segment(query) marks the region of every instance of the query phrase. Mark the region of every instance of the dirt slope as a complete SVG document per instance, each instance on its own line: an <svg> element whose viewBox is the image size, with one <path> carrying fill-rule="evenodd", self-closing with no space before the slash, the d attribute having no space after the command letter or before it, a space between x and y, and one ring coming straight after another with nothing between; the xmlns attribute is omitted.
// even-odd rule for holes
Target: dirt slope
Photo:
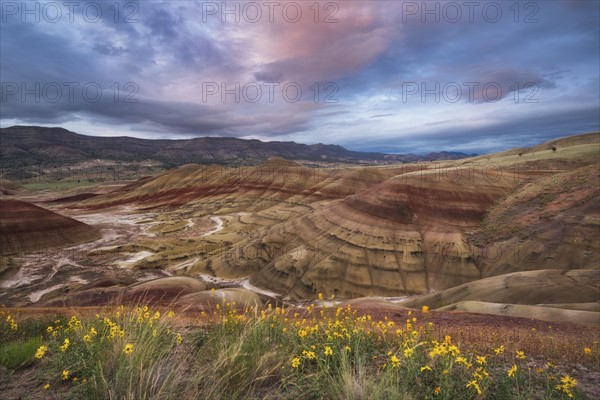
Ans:
<svg viewBox="0 0 600 400"><path fill-rule="evenodd" d="M66 246L98 239L100 237L98 231L92 227L74 219L67 217L32 204L21 201L0 199L0 251L2 255L9 255L41 250L49 248Z"/></svg>

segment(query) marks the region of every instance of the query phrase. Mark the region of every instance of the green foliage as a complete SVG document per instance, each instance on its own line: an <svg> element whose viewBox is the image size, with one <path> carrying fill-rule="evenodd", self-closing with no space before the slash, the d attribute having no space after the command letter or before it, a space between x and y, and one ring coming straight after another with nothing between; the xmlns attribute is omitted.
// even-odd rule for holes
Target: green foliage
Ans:
<svg viewBox="0 0 600 400"><path fill-rule="evenodd" d="M16 370L30 366L35 360L34 356L38 347L42 345L42 337L33 337L22 341L14 341L2 343L0 345L0 365L12 370Z"/></svg>

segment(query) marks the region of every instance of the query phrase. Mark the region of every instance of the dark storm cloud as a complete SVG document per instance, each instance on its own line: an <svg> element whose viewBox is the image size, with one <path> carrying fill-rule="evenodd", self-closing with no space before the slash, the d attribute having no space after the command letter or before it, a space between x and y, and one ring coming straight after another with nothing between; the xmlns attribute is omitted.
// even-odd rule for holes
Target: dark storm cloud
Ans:
<svg viewBox="0 0 600 400"><path fill-rule="evenodd" d="M267 118L263 115L242 116L234 110L187 102L160 101L133 96L128 92L121 92L119 101L115 101L114 91L108 90L102 92L99 98L85 101L70 101L65 97L59 102L50 104L43 102L7 103L2 111L16 118L37 124L42 123L56 124L91 119L98 123L120 126L130 125L140 129L155 133L170 133L178 137L206 135L237 136L248 135L247 126L262 126L269 136L278 136L304 130L311 126L306 114L283 110L276 118ZM96 96L95 90L91 90L92 96Z"/></svg>
<svg viewBox="0 0 600 400"><path fill-rule="evenodd" d="M441 19L439 23L422 23L421 17L407 18L400 12L394 19L398 27L401 36L374 62L354 76L347 77L339 83L347 89L356 88L356 93L374 92L391 87L401 87L404 82L422 82L427 84L455 82L479 82L483 84L496 81L506 88L516 82L523 84L534 81L540 87L550 88L556 86L557 72L573 65L591 67L591 71L598 71L598 4L579 7L569 7L567 2L539 2L539 10L535 13L536 23L515 23L507 7L503 9L505 16L496 23L489 23L479 15L472 23L449 23ZM572 14L565 13L565 8L572 9Z"/></svg>
<svg viewBox="0 0 600 400"><path fill-rule="evenodd" d="M219 17L206 21L201 13L204 2L118 2L119 14L115 15L114 2L78 1L74 23L23 22L9 15L0 25L2 81L31 88L36 84L75 82L81 87L92 82L102 87L103 99L95 103L76 95L72 101L32 102L32 96L3 95L1 121L43 124L67 123L74 121L121 127L143 134L251 136L284 139L291 134L296 141L338 143L358 150L417 151L409 146L438 149L442 146L488 151L517 143L520 136L536 139L594 129L600 118L590 110L598 105L599 46L599 2L584 1L520 2L518 19L505 2L501 2L503 17L493 24L476 11L474 21L434 21L430 15L424 24L420 15L406 15L406 5L422 2L340 2L337 24L314 23L310 17L293 24L280 20L270 24L266 18L254 24L222 24ZM308 96L299 102L200 102L203 82L245 83L250 82L299 82ZM487 100L479 89L471 100L465 91L460 99L461 108L448 109L448 103L426 101L428 114L424 115L420 93L403 102L403 90L408 82L427 88L469 82L498 85L501 91L497 110L475 128L457 129L454 124L480 114ZM335 104L311 100L310 84L334 82L338 89ZM539 103L526 109L511 107L515 89L523 99L534 87ZM123 86L135 83L137 104L114 101L111 86L117 82L121 97L129 93ZM397 117L412 116L422 128L409 140ZM101 18L93 23L82 19L81 10L87 5L101 8ZM523 23L532 10L527 4L537 6L532 23ZM396 132L402 131L406 145L396 143ZM363 134L370 131L379 134L370 141ZM345 129L333 137L334 127ZM488 3L479 1L480 10ZM448 3L437 2L442 9Z"/></svg>

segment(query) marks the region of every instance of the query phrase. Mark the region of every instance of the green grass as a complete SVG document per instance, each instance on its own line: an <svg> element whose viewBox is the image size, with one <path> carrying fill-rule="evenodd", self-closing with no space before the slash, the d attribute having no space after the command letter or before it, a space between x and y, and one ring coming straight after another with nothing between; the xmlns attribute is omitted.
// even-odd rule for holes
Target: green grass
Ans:
<svg viewBox="0 0 600 400"><path fill-rule="evenodd" d="M18 340L0 344L0 364L6 368L12 370L16 370L30 366L35 360L34 356L37 349L43 344L42 337L32 337L34 338L29 338L23 341Z"/></svg>

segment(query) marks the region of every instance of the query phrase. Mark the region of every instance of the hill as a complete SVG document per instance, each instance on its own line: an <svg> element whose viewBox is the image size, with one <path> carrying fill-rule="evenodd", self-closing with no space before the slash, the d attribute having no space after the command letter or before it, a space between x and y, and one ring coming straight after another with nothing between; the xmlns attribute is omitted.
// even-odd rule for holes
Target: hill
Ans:
<svg viewBox="0 0 600 400"><path fill-rule="evenodd" d="M233 166L189 164L121 186L85 188L86 193L58 192L53 198L44 192L45 207L97 225L111 238L84 247L68 260L60 253L49 258L69 267L63 271L79 278L66 284L53 276L38 285L34 293L13 290L6 297L13 304L60 304L103 303L119 296L130 296L129 286L138 282L170 276L185 276L205 282L207 289L251 291L272 300L297 302L316 298L319 293L340 298L420 296L480 283L485 293L487 279L498 279L500 289L505 279L527 281L527 274L541 271L538 280L548 294L568 287L570 272L555 280L555 271L592 271L592 281L600 266L600 134L596 133L560 139L534 147L465 159L396 165L309 165L276 157L253 166ZM541 319L569 318L587 320L598 312L588 299L560 300L570 309L544 306L545 302L522 296L520 290L505 290L500 297L479 296L451 299L438 307L514 315L536 315ZM180 292L177 280L152 283L153 297L167 299ZM207 291L201 294L187 293L189 302L200 304L213 296ZM595 282L585 293L600 295Z"/></svg>
<svg viewBox="0 0 600 400"><path fill-rule="evenodd" d="M597 269L600 262L598 155L599 134L577 136L574 143L564 138L557 153L545 143L536 152L522 156L503 153L476 158L423 165L408 165L312 169L289 161L274 159L254 167L240 168L188 165L79 203L80 208L98 210L116 206L133 205L150 210L169 210L172 214L158 230L158 238L140 238L137 245L153 254L138 263L140 267L171 269L185 261L186 267L176 271L187 274L201 273L230 279L249 278L252 283L292 299L312 298L319 292L347 298L366 296L394 296L443 290L484 278L522 271L549 269ZM168 221L223 215L224 229L208 237L187 236L180 230L187 226ZM169 239L173 230L180 232L187 240Z"/></svg>
<svg viewBox="0 0 600 400"><path fill-rule="evenodd" d="M0 157L5 178L17 180L29 179L51 173L52 169L76 166L89 170L91 167L110 166L112 172L116 168L115 163L132 163L140 166L159 165L166 169L190 163L205 164L255 165L273 157L316 162L365 164L428 160L442 160L464 158L467 154L442 152L418 156L410 154L406 155L388 155L381 153L372 153L351 151L337 145L314 144L308 145L291 142L266 142L233 138L213 137L201 137L177 140L155 140L126 137L98 137L81 135L62 128L51 128L31 126L14 126L0 129ZM69 174L74 173L70 167ZM109 177L113 179L113 172Z"/></svg>
<svg viewBox="0 0 600 400"><path fill-rule="evenodd" d="M581 322L600 324L600 303L597 296L600 291L600 272L596 270L548 270L517 272L483 279L458 286L441 292L403 301L399 304L407 307L420 308L425 305L432 309L443 310L457 310L471 312L479 312L560 322Z"/></svg>
<svg viewBox="0 0 600 400"><path fill-rule="evenodd" d="M43 250L49 248L66 246L95 240L100 237L99 232L94 228L74 219L59 214L35 205L21 201L0 199L0 256L11 255Z"/></svg>

